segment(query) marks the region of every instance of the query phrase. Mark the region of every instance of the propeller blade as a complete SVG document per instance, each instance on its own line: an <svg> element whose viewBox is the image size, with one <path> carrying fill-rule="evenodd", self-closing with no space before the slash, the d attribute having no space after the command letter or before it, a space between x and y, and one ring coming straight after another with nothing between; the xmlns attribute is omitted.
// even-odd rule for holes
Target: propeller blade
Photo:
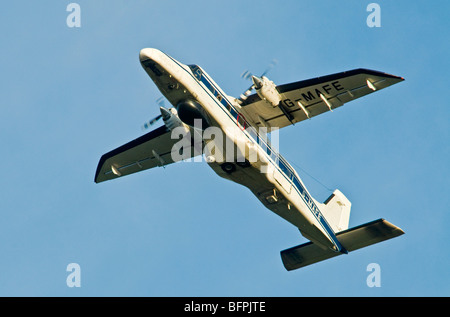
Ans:
<svg viewBox="0 0 450 317"><path fill-rule="evenodd" d="M152 119L148 121L142 126L142 130L145 130L149 128L159 120L163 117L163 112L164 114L166 113L162 111L161 108L164 108L164 110L168 110L166 109L165 108L164 97L162 96L156 100L156 102L160 107L161 114Z"/></svg>
<svg viewBox="0 0 450 317"><path fill-rule="evenodd" d="M252 91L255 87L254 83L253 85L248 88L245 92L240 95L238 100L241 102L246 100L249 95L250 95Z"/></svg>
<svg viewBox="0 0 450 317"><path fill-rule="evenodd" d="M278 62L275 58L274 60L272 60L268 67L262 74L260 77L265 76L269 71L275 67Z"/></svg>
<svg viewBox="0 0 450 317"><path fill-rule="evenodd" d="M248 79L252 77L254 75L249 71L248 70L244 71L241 75L241 78Z"/></svg>
<svg viewBox="0 0 450 317"><path fill-rule="evenodd" d="M142 127L143 130L145 130L149 128L155 123L162 118L162 114L159 115L145 123L144 124Z"/></svg>
<svg viewBox="0 0 450 317"><path fill-rule="evenodd" d="M161 97L156 100L157 104L161 107L165 107L164 98L162 95Z"/></svg>

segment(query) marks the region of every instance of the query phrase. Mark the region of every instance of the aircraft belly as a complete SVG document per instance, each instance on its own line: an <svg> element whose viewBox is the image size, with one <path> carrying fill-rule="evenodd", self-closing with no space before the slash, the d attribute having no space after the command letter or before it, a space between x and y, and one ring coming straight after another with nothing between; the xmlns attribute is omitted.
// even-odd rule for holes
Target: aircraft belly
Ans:
<svg viewBox="0 0 450 317"><path fill-rule="evenodd" d="M243 167L236 165L236 169L231 173L225 172L219 163L213 162L208 164L219 176L249 188L252 192L262 203L267 208L298 228L303 236L317 244L322 248L333 248L334 244L328 237L325 231L322 229L320 224L302 200L299 194L290 185L289 191L285 188L287 184L280 184L279 180L275 177L276 173L270 172L262 173L260 166L251 165L247 167Z"/></svg>
<svg viewBox="0 0 450 317"><path fill-rule="evenodd" d="M306 228L305 224L311 225L310 219L302 215L291 200L290 194L285 191L282 185L279 184L274 178L272 173L262 173L259 167L251 165L247 167L241 167L236 164L236 170L231 173L228 173L223 170L220 163L215 162L208 165L220 176L249 188L256 197L269 209L299 228Z"/></svg>

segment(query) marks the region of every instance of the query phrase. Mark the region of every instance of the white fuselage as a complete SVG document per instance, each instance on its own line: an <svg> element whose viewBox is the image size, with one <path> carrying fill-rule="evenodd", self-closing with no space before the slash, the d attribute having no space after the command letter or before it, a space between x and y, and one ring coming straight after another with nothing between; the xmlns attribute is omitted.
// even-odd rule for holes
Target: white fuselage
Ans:
<svg viewBox="0 0 450 317"><path fill-rule="evenodd" d="M140 53L140 59L144 68L160 90L174 107L187 100L191 100L200 105L206 113L210 127L214 127L222 133L221 137L210 138L204 141L213 151L207 155L207 163L218 175L225 178L248 187L261 202L268 208L297 227L305 237L322 247L344 252L331 227L319 209L318 204L311 196L295 171L271 146L264 136L243 117L235 100L224 93L218 85L199 67L195 65L184 65L157 49L143 49ZM209 132L204 130L205 135Z"/></svg>

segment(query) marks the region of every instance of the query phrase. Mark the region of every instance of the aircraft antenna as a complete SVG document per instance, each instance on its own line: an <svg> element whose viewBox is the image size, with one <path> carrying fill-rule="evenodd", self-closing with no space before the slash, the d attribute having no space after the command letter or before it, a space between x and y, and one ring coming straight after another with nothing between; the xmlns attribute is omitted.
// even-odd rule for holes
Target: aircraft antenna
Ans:
<svg viewBox="0 0 450 317"><path fill-rule="evenodd" d="M311 174L308 172L303 168L294 162L292 162L293 165L301 170L307 175L323 187L330 192L333 192L333 190L331 189Z"/></svg>

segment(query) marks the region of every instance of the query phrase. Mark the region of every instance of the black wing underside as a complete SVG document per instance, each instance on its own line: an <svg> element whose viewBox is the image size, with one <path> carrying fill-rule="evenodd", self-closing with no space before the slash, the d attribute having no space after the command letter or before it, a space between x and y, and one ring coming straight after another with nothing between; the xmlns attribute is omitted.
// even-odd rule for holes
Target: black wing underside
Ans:
<svg viewBox="0 0 450 317"><path fill-rule="evenodd" d="M259 126L264 126L266 123L272 127L276 127L281 128L304 120L332 110L341 106L346 103L405 80L400 77L372 70L364 69L356 69L348 71L282 85L278 85L277 89L282 98L281 103L283 110L278 106L273 106L260 98L258 94L250 95L241 105L245 116L255 123ZM285 112L287 112L292 121L288 117Z"/></svg>
<svg viewBox="0 0 450 317"><path fill-rule="evenodd" d="M171 132L164 125L154 130L111 151L103 155L100 160L95 175L95 182L97 183L113 179L159 166L164 166L179 161L176 159L181 157L184 159L192 157L194 153L192 142L189 146L178 147L174 145L181 140L171 137ZM173 151L177 151L177 155L173 155Z"/></svg>

